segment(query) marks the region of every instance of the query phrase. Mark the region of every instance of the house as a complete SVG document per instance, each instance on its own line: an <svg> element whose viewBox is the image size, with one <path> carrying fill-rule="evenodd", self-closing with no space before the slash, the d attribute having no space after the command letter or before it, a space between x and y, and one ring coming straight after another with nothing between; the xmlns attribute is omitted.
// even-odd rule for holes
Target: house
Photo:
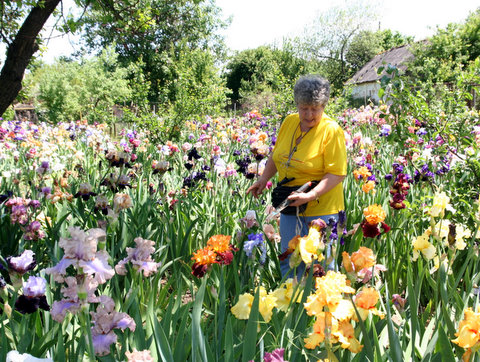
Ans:
<svg viewBox="0 0 480 362"><path fill-rule="evenodd" d="M410 46L408 45L403 45L381 53L377 55L360 69L347 83L348 85L353 84L352 97L356 100L363 100L364 104L366 104L371 101L377 104L379 101L378 92L380 88L380 78L385 74L385 70L381 75L377 74L377 70L382 66L386 67L389 64L394 66L403 71L406 71L406 62L414 56L409 50Z"/></svg>
<svg viewBox="0 0 480 362"><path fill-rule="evenodd" d="M25 121L38 122L38 118L35 110L35 106L34 105L29 103L30 104L18 104L14 105L14 119L17 121Z"/></svg>

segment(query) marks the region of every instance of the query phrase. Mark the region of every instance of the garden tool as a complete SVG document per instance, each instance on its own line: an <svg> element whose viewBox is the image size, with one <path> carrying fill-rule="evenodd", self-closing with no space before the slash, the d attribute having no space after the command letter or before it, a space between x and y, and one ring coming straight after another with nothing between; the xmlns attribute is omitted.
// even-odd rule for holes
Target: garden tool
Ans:
<svg viewBox="0 0 480 362"><path fill-rule="evenodd" d="M266 221L266 223L270 221L293 202L287 198L292 194L305 192L318 184L318 181L308 181L299 188L291 193L291 194L287 196L283 202L272 212L267 216Z"/></svg>

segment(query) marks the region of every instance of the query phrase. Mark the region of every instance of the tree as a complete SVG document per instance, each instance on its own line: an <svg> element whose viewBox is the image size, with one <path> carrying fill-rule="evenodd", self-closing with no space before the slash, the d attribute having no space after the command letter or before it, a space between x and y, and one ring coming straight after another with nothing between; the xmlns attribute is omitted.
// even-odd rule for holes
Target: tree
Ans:
<svg viewBox="0 0 480 362"><path fill-rule="evenodd" d="M185 48L184 51L179 53L172 65L175 78L169 86L175 93L175 102L169 106L170 110L174 119L183 120L197 116L205 116L209 114L218 114L225 109L226 101L226 96L227 90L223 81L220 76L214 61L214 54L200 49L192 50ZM181 123L177 121L175 124Z"/></svg>
<svg viewBox="0 0 480 362"><path fill-rule="evenodd" d="M349 78L350 77L363 67L368 62L376 55L387 50L413 42L413 37L405 36L398 32L393 32L387 29L374 32L367 30L362 31L355 35L349 45L345 55L346 63L348 67L347 73Z"/></svg>
<svg viewBox="0 0 480 362"><path fill-rule="evenodd" d="M422 87L428 92L427 97L435 97L436 92L433 88L441 84L456 84L458 80L462 78L464 70L475 65L475 60L479 58L480 54L480 46L478 45L480 40L480 8L471 13L464 23L454 23L448 24L446 28L440 29L427 41L417 43L412 49L414 57L408 67L410 76L410 82Z"/></svg>
<svg viewBox="0 0 480 362"><path fill-rule="evenodd" d="M250 49L239 52L232 57L227 64L225 73L226 85L232 92L230 96L231 100L235 102L243 101L247 98L264 93L276 94L290 91L293 87L293 85L298 76L314 70L319 65L315 62L309 61L300 58L295 55L293 51L290 43L286 42L283 46L283 49L277 49L266 46L261 46L254 49Z"/></svg>
<svg viewBox="0 0 480 362"><path fill-rule="evenodd" d="M343 7L339 6L333 7L322 13L310 24L305 27L304 34L295 40L298 45L298 53L302 58L309 59L314 59L324 62L321 69L322 75L329 80L333 87L332 91L333 95L338 94L341 90L345 81L349 78L350 74L346 58L346 53L353 39L362 31L371 28L375 22L377 17L376 12L374 7L361 1L350 2Z"/></svg>
<svg viewBox="0 0 480 362"><path fill-rule="evenodd" d="M193 49L211 47L221 50L221 42L215 32L221 22L217 21L218 8L210 1L202 0L177 0L173 1L161 0L75 0L76 4L84 10L78 20L72 17L66 18L57 27L64 31L76 31L83 28L88 48L100 51L108 45L117 44L115 49L119 54L119 60L125 67L142 59L142 66L147 78L147 83L151 85L150 100L172 101L172 91L165 91L163 86L173 80L176 75L170 71L171 58L169 58L172 49L178 53L180 43L185 43ZM39 46L41 39L39 35L46 21L54 12L61 0L11 1L0 1L0 35L7 46L7 56L0 75L0 116L8 108L20 91L25 70ZM18 25L25 17L22 26Z"/></svg>
<svg viewBox="0 0 480 362"><path fill-rule="evenodd" d="M349 77L360 69L377 54L384 50L381 44L381 38L379 32L366 31L362 31L354 37L349 45L345 55L345 59L349 69Z"/></svg>
<svg viewBox="0 0 480 362"><path fill-rule="evenodd" d="M119 67L117 63L117 56L111 47L102 52L100 56L84 60L82 62L62 60L57 60L54 64L41 66L30 76L25 81L33 83L31 93L39 102L38 109L42 111L48 120L56 123L81 119L87 116L92 120L103 121L110 115L112 107L130 98L132 91L126 79L130 69Z"/></svg>
<svg viewBox="0 0 480 362"><path fill-rule="evenodd" d="M176 93L174 84L177 76L173 62L177 61L179 55L185 55L186 48L193 51L202 50L212 52L219 60L222 56L224 45L222 39L217 35L217 31L226 25L220 18L219 9L212 1L200 0L191 1L187 0L123 0L93 3L79 24L83 30L83 38L85 50L89 52L96 52L111 44L115 45L115 50L119 56L118 60L123 66L127 66L141 57L143 62L142 68L146 78L151 85L148 96L150 102L159 103L171 103L175 101Z"/></svg>
<svg viewBox="0 0 480 362"><path fill-rule="evenodd" d="M2 38L7 44L7 55L4 64L0 73L0 114L1 116L15 99L22 88L22 82L25 71L33 55L39 48L37 37L47 20L53 12L61 0L43 0L33 4L29 0L25 6L31 5L31 9L18 31L14 21L18 19L22 16L24 11L20 1L15 4L19 7L11 6L10 2L2 2L2 16L1 20L2 30ZM11 41L13 32L16 34Z"/></svg>

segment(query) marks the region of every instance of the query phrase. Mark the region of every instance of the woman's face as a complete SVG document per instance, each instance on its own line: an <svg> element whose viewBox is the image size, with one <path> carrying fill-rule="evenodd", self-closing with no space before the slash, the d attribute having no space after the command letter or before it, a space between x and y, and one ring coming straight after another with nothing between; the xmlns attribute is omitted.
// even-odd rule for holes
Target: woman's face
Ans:
<svg viewBox="0 0 480 362"><path fill-rule="evenodd" d="M297 107L299 115L300 121L301 130L304 132L317 125L320 121L322 117L324 109L324 106L312 105L303 104L299 104Z"/></svg>

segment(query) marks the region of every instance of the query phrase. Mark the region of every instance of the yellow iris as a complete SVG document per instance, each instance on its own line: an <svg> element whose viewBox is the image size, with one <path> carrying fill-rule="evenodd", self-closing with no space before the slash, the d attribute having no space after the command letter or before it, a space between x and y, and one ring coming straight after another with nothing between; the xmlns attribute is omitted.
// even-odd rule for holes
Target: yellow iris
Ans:
<svg viewBox="0 0 480 362"><path fill-rule="evenodd" d="M377 225L385 220L386 216L386 214L381 205L375 204L373 204L364 209L363 213L368 224L373 225Z"/></svg>
<svg viewBox="0 0 480 362"><path fill-rule="evenodd" d="M322 252L324 248L324 244L321 240L321 235L319 231L315 228L310 228L307 236L300 238L299 243L299 248L301 257L305 264L310 264L314 259L319 261L323 260L323 256Z"/></svg>
<svg viewBox="0 0 480 362"><path fill-rule="evenodd" d="M365 268L369 268L375 265L376 259L371 249L361 246L358 251L354 252L351 256L351 260L354 266L354 267L357 272Z"/></svg>
<svg viewBox="0 0 480 362"><path fill-rule="evenodd" d="M459 324L458 331L455 335L457 338L451 341L463 348L470 348L474 347L475 349L479 347L480 333L480 308L477 308L477 312L473 312L472 308L467 308L464 313L464 318Z"/></svg>

